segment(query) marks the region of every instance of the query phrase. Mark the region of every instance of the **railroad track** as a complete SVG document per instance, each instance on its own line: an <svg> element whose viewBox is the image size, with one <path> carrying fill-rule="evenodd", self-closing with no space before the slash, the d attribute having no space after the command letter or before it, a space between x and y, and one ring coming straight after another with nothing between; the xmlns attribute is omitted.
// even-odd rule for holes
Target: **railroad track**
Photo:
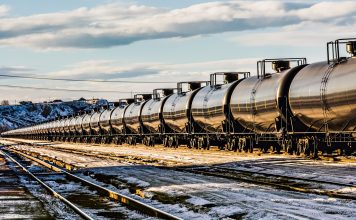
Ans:
<svg viewBox="0 0 356 220"><path fill-rule="evenodd" d="M43 173L36 174L31 172L23 166L20 162L10 155L10 153L25 158L51 170L57 173L64 175L68 179L81 184L87 187L96 191L99 196L105 196L111 200L116 201L129 208L137 211L145 216L149 216L164 219L181 219L178 217L170 214L137 200L114 191L108 189L66 171L60 168L42 160L13 149L12 149L4 151L5 150L0 150L4 155L16 164L23 170L33 179L37 181L42 186L55 197L59 199L69 207L76 213L84 219L95 219L72 202L67 199L62 195L47 184L46 185L45 181L38 176L43 176ZM52 173L45 173L50 175L54 173Z"/></svg>
<svg viewBox="0 0 356 220"><path fill-rule="evenodd" d="M216 166L182 166L176 167L156 166L159 168L173 170L181 172L188 172L196 174L219 177L255 184L260 185L264 185L280 189L304 193L308 193L338 198L355 200L356 198L354 195L341 194L332 190L324 190L320 188L320 184L327 185L356 188L355 184L350 184L323 180L295 177L287 175L274 174L258 171L251 171L240 169ZM73 150L61 149L60 150L56 148L51 150L59 151L81 155L116 160L123 162L124 161L137 164L149 164L146 158L138 158L137 156L134 158L128 158L110 155L100 154L102 155L86 152ZM66 167L70 169L74 169L74 167L60 161L56 161L63 167ZM317 183L319 187L314 187ZM150 165L157 165L154 163Z"/></svg>
<svg viewBox="0 0 356 220"><path fill-rule="evenodd" d="M351 184L347 184L336 182L318 180L303 178L294 177L274 174L269 176L269 173L263 173L251 171L241 170L237 169L214 166L206 167L208 166L196 166L194 167L179 167L169 168L171 169L183 172L186 172L204 175L225 178L249 183L269 186L280 189L299 192L303 193L307 193L321 195L325 195L331 197L346 199L356 200L356 196L354 195L341 194L330 190L324 190L312 187L309 183L316 184L325 184L346 187L356 188L356 186Z"/></svg>

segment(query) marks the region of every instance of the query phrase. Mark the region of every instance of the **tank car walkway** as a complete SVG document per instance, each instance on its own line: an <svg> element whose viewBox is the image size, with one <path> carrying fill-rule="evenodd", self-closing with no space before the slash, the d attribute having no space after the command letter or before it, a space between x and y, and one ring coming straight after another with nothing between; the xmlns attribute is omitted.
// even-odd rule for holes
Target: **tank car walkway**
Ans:
<svg viewBox="0 0 356 220"><path fill-rule="evenodd" d="M14 171L9 167L8 162L4 158L4 157L0 152L0 219L53 219L44 208L42 203L29 193L25 187L21 183L18 177Z"/></svg>

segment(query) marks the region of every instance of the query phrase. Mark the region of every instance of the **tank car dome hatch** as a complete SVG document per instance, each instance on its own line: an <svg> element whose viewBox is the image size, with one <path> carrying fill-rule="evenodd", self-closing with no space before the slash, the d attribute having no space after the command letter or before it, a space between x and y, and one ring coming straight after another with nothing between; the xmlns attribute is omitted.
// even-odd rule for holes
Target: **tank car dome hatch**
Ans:
<svg viewBox="0 0 356 220"><path fill-rule="evenodd" d="M276 61L272 61L272 69L277 72L281 72L285 70L290 69L290 61L286 60L278 60Z"/></svg>
<svg viewBox="0 0 356 220"><path fill-rule="evenodd" d="M198 91L202 88L210 84L210 81L194 81L190 82L181 82L177 83L177 92L168 97L163 107L162 115L166 127L174 133L183 133L188 132L188 128L189 120L191 117L191 106L193 98Z"/></svg>
<svg viewBox="0 0 356 220"><path fill-rule="evenodd" d="M223 132L225 123L228 119L230 97L234 88L241 80L246 78L250 76L250 72L218 72L210 75L210 86L207 86L198 91L193 100L191 110L192 108L192 117L195 123L199 125L199 129L194 132L201 132L201 128L205 132Z"/></svg>
<svg viewBox="0 0 356 220"><path fill-rule="evenodd" d="M260 133L271 132L279 132L282 126L281 123L284 118L282 113L280 107L286 105L285 100L288 96L288 88L291 81L301 68L304 68L306 64L306 58L286 58L282 59L266 59L257 62L257 76L250 77L244 80L236 86L231 97L230 106L231 112L235 122L240 124L247 130ZM266 64L271 64L273 69L278 71L274 73L266 73ZM284 68L290 67L289 61L297 66L287 69Z"/></svg>
<svg viewBox="0 0 356 220"><path fill-rule="evenodd" d="M346 51L354 57L356 57L356 41L349 41L348 43L347 41L346 47Z"/></svg>
<svg viewBox="0 0 356 220"><path fill-rule="evenodd" d="M162 114L163 106L168 97L173 94L175 89L171 88L159 88L161 89L157 89L153 90L153 92L152 99L148 100L142 108L141 113L141 120L144 127L147 131L152 133L156 133L160 132L161 126L161 122L163 121Z"/></svg>

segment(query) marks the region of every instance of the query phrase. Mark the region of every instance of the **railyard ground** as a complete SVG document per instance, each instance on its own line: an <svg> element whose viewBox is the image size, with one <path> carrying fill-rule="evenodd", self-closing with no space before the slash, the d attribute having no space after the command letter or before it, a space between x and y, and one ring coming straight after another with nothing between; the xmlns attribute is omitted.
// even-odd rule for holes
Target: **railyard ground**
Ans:
<svg viewBox="0 0 356 220"><path fill-rule="evenodd" d="M14 149L29 151L59 160L72 165L77 168L77 172L84 177L125 194L136 197L141 200L185 219L328 219L356 219L356 200L335 198L327 196L281 190L276 188L217 177L207 176L167 169L163 169L159 167L193 166L191 165L218 166L248 170L252 171L337 182L356 185L356 160L352 157L324 158L320 160L313 160L297 156L254 153L250 154L222 151L214 148L208 151L191 149L183 147L176 149L165 148L160 146L148 147L142 145L128 146L82 144L21 140L28 143L18 144L16 139L1 139L0 143L7 145ZM355 187L322 186L330 190L351 195L356 195Z"/></svg>

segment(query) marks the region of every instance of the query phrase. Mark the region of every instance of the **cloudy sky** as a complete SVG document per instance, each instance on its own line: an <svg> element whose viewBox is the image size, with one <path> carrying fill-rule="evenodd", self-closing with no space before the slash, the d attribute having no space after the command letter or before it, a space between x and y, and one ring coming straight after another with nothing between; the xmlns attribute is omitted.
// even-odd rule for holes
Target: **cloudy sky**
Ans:
<svg viewBox="0 0 356 220"><path fill-rule="evenodd" d="M152 82L147 84L141 83L125 83L71 82L10 78L0 77L0 100L7 99L12 102L22 100L40 101L57 98L68 100L83 97L88 98L93 97L106 98L110 100L127 97L136 92L149 92L158 87L174 87L176 81L199 80L207 80L209 73L217 71L251 71L254 75L256 60L264 58L291 57L307 57L309 62L321 61L326 59L325 42L346 37L356 37L356 1L297 0L285 1L223 1L181 0L83 0L68 1L33 0L1 0L0 5L0 74L35 76L58 78L85 79ZM112 91L118 92L74 92L46 91L3 87L2 85L23 86L81 90Z"/></svg>

